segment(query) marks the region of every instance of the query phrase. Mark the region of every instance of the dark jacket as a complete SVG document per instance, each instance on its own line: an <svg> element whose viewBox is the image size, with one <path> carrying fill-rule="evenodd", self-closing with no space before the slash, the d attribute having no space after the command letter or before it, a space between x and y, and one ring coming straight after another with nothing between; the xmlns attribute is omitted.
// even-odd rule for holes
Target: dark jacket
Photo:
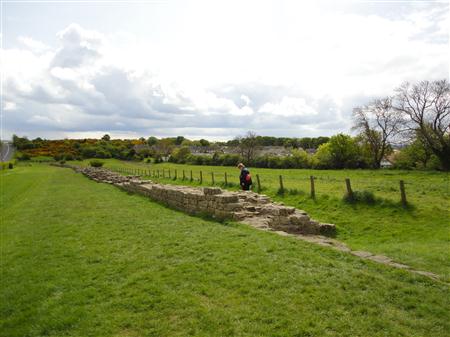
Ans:
<svg viewBox="0 0 450 337"><path fill-rule="evenodd" d="M241 169L240 180L240 184L243 189L249 189L249 188L252 184L250 173L248 169L244 167L244 168Z"/></svg>

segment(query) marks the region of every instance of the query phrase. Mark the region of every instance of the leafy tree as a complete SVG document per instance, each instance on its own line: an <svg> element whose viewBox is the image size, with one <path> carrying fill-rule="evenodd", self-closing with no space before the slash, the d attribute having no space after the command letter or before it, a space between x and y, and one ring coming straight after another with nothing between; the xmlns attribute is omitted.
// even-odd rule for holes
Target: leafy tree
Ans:
<svg viewBox="0 0 450 337"><path fill-rule="evenodd" d="M426 147L438 157L444 170L450 170L450 84L446 79L431 82L429 81L422 81L413 85L405 83L397 89L394 104L395 109L401 113L405 121L405 131L409 133L413 137L418 135Z"/></svg>
<svg viewBox="0 0 450 337"><path fill-rule="evenodd" d="M180 163L184 163L186 162L189 155L191 155L191 151L190 151L189 147L182 147L180 148L176 148L173 150L170 158L175 162Z"/></svg>
<svg viewBox="0 0 450 337"><path fill-rule="evenodd" d="M318 168L334 168L338 169L359 167L360 163L361 157L361 152L355 140L350 136L342 134L338 134L338 135L331 137L329 142L324 144L320 145L313 159L313 165Z"/></svg>
<svg viewBox="0 0 450 337"><path fill-rule="evenodd" d="M330 143L327 143L320 145L317 151L314 155L312 161L312 163L313 167L318 168L331 168L333 164L332 162L332 158L330 146Z"/></svg>
<svg viewBox="0 0 450 337"><path fill-rule="evenodd" d="M156 137L152 136L147 139L147 144L150 146L156 145L158 143L158 139Z"/></svg>
<svg viewBox="0 0 450 337"><path fill-rule="evenodd" d="M361 156L360 150L355 140L351 137L343 134L339 134L331 137L328 143L331 156L331 166L338 169L343 168L352 168L357 167Z"/></svg>
<svg viewBox="0 0 450 337"><path fill-rule="evenodd" d="M210 142L209 141L204 139L200 139L200 145L205 147L210 146Z"/></svg>
<svg viewBox="0 0 450 337"><path fill-rule="evenodd" d="M176 137L175 141L175 145L181 145L185 139L185 137L181 136L177 136L179 137Z"/></svg>
<svg viewBox="0 0 450 337"><path fill-rule="evenodd" d="M12 138L13 142L13 146L17 148L19 150L23 150L35 148L32 142L26 137L20 137L14 134Z"/></svg>
<svg viewBox="0 0 450 337"><path fill-rule="evenodd" d="M175 145L175 142L173 138L164 138L160 140L159 140L155 146L155 149L157 153L158 154L165 157L170 155Z"/></svg>
<svg viewBox="0 0 450 337"><path fill-rule="evenodd" d="M181 146L189 146L193 145L193 142L192 141L188 139L184 139L181 144Z"/></svg>
<svg viewBox="0 0 450 337"><path fill-rule="evenodd" d="M292 156L294 163L294 167L297 168L308 168L310 165L310 160L309 156L307 152L301 149L296 149L292 150Z"/></svg>
<svg viewBox="0 0 450 337"><path fill-rule="evenodd" d="M108 134L105 134L101 139L104 141L110 141L111 138L110 137Z"/></svg>

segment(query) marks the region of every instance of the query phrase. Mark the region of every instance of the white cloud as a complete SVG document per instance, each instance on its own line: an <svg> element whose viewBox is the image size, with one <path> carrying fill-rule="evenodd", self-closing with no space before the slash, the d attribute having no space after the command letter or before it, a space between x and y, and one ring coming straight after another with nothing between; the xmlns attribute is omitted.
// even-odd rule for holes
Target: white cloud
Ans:
<svg viewBox="0 0 450 337"><path fill-rule="evenodd" d="M8 111L12 111L17 109L17 104L14 102L10 102L6 101L4 102L3 103L3 110Z"/></svg>
<svg viewBox="0 0 450 337"><path fill-rule="evenodd" d="M202 10L193 3L181 17L175 15L176 25L172 32L156 31L162 38L149 40L130 32L100 32L72 23L56 34L57 47L49 46L30 37L19 36L19 46L0 51L4 67L4 123L7 133L26 133L44 136L48 135L102 133L140 135L168 135L185 134L195 138L205 136L230 138L249 129L262 133L277 135L327 135L340 131L349 131L349 110L374 96L389 94L400 82L447 77L448 73L448 6L414 8L406 14L395 17L336 10L331 6L325 9L311 2L304 4L290 1L276 7L272 2L242 4L237 12L235 4L206 4L202 1Z"/></svg>
<svg viewBox="0 0 450 337"><path fill-rule="evenodd" d="M280 103L267 103L262 106L259 110L259 112L263 112L271 114L278 116L292 117L293 116L314 116L320 113L314 108L307 104L304 98L300 98L284 96Z"/></svg>
<svg viewBox="0 0 450 337"><path fill-rule="evenodd" d="M34 40L33 38L24 36L18 36L18 41L24 46L29 49L33 52L37 53L41 53L45 52L49 50L49 47L42 42L40 41Z"/></svg>

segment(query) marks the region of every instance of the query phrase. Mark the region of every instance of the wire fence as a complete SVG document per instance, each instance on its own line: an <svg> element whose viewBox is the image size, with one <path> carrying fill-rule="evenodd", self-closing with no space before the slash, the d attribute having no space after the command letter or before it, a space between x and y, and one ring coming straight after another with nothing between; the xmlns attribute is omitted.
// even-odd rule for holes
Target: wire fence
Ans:
<svg viewBox="0 0 450 337"><path fill-rule="evenodd" d="M404 206L408 206L407 184L404 179L400 179L396 180L392 178L385 182L378 179L337 178L330 175L321 176L317 177L312 175L308 176L277 175L271 174L270 177L258 174L252 175L253 184L252 190L259 193L269 190L274 191L279 195L299 194L300 193L308 196L314 199L320 195L339 194L349 200L355 200L360 195L361 187L364 193L382 193L400 203ZM143 168L112 166L111 169L119 173L127 175L134 175L152 179L156 181L168 181L179 184L188 184L210 186L220 186L226 188L235 187L239 187L238 178L238 174L231 174L227 172L221 172L172 168ZM355 191L354 186L357 187Z"/></svg>

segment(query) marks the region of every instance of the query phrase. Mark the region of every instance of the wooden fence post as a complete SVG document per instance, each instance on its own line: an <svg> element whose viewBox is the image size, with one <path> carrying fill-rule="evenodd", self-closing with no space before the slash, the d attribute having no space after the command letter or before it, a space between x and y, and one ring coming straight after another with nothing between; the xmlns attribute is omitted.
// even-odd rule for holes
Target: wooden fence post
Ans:
<svg viewBox="0 0 450 337"><path fill-rule="evenodd" d="M227 172L225 172L224 175L224 183L226 187L228 185L227 176Z"/></svg>
<svg viewBox="0 0 450 337"><path fill-rule="evenodd" d="M353 198L353 192L351 187L351 183L349 178L346 178L345 180L347 192L348 197L351 199Z"/></svg>
<svg viewBox="0 0 450 337"><path fill-rule="evenodd" d="M182 170L182 179L184 182L185 178L185 170Z"/></svg>
<svg viewBox="0 0 450 337"><path fill-rule="evenodd" d="M168 172L168 177L170 180L171 176L171 171L169 167Z"/></svg>
<svg viewBox="0 0 450 337"><path fill-rule="evenodd" d="M162 178L165 178L165 170L163 167L162 174Z"/></svg>
<svg viewBox="0 0 450 337"><path fill-rule="evenodd" d="M190 171L190 180L192 183L193 179L193 173L191 169Z"/></svg>
<svg viewBox="0 0 450 337"><path fill-rule="evenodd" d="M174 180L177 180L177 169L175 169L174 176Z"/></svg>
<svg viewBox="0 0 450 337"><path fill-rule="evenodd" d="M211 177L212 185L216 184L215 183L214 176L214 172L211 172Z"/></svg>
<svg viewBox="0 0 450 337"><path fill-rule="evenodd" d="M314 176L310 176L311 191L310 192L311 198L314 199L315 197L315 187L314 182L315 178Z"/></svg>
<svg viewBox="0 0 450 337"><path fill-rule="evenodd" d="M407 202L405 189L404 182L403 180L400 180L400 186L401 198L401 202L404 208L405 207L407 206Z"/></svg>
<svg viewBox="0 0 450 337"><path fill-rule="evenodd" d="M284 193L284 189L282 175L279 175L279 179L280 189L279 188L280 193Z"/></svg>
<svg viewBox="0 0 450 337"><path fill-rule="evenodd" d="M260 178L258 174L256 174L257 182L257 192L260 193L261 191L261 187Z"/></svg>
<svg viewBox="0 0 450 337"><path fill-rule="evenodd" d="M202 183L203 178L202 175L202 171L200 171L200 180L199 181L201 185Z"/></svg>
<svg viewBox="0 0 450 337"><path fill-rule="evenodd" d="M157 169L157 178L161 177L160 176L159 169Z"/></svg>

